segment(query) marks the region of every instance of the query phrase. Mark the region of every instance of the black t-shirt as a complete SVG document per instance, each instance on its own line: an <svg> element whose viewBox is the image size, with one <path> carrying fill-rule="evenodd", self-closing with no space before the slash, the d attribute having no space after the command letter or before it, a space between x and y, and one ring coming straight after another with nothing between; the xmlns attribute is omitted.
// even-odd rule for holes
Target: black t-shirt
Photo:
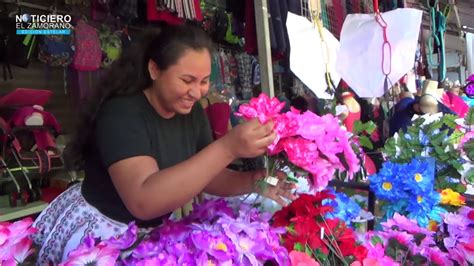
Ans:
<svg viewBox="0 0 474 266"><path fill-rule="evenodd" d="M170 119L165 119L158 114L150 104L144 94L141 92L135 95L124 97L117 97L107 101L101 109L97 117L92 145L86 157L85 168L85 177L82 187L82 193L87 202L109 218L125 223L136 221L137 225L143 227L158 226L162 221L163 216L146 222L137 219L127 210L113 184L107 169L114 163L124 159L136 156L150 156L156 159L160 170L177 164L189 158L212 142L212 136L207 118L200 104L196 103L189 115L177 114Z"/></svg>

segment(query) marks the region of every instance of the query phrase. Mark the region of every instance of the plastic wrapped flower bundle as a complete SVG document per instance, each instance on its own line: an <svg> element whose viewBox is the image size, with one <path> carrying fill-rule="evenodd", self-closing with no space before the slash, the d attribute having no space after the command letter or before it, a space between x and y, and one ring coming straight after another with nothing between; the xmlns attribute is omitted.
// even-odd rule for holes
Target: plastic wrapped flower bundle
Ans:
<svg viewBox="0 0 474 266"><path fill-rule="evenodd" d="M119 265L253 265L262 265L266 262L272 261L279 265L289 265L289 257L286 249L279 244L279 233L283 233L282 229L271 227L268 222L272 215L267 214L260 214L257 210L246 205L242 205L238 211L231 209L223 199L219 200L207 201L200 205L196 205L192 213L180 221L173 221L169 220L146 235L137 236L137 227L131 223L128 231L120 237L106 240L99 243L91 238L87 239L79 248L70 253L69 259L63 265L73 265L86 259L90 262L113 262L105 265L111 265L115 263Z"/></svg>
<svg viewBox="0 0 474 266"><path fill-rule="evenodd" d="M275 213L273 219L273 226L279 227L283 226L287 228L287 232L281 236L281 241L290 253L290 257L292 261L292 265L299 265L298 262L307 263L306 265L337 265L349 265L355 262L362 262L366 256L367 252L366 248L357 242L354 231L346 226L345 222L336 218L326 218L327 214L333 212L333 207L328 205L324 205L322 201L332 200L336 197L329 191L325 190L314 195L307 194L303 194L288 206Z"/></svg>
<svg viewBox="0 0 474 266"><path fill-rule="evenodd" d="M382 224L384 230L375 232L369 232L366 236L367 241L366 246L368 250L367 258L364 258L363 265L382 265L386 266L397 265L436 265L441 266L454 264L448 259L448 254L442 252L438 247L433 237L434 233L424 228L419 227L416 221L407 218L396 213L393 218Z"/></svg>
<svg viewBox="0 0 474 266"><path fill-rule="evenodd" d="M0 265L15 265L25 263L27 262L34 251L32 247L33 240L29 236L37 231L32 226L33 221L29 218L12 223L4 222L0 224Z"/></svg>
<svg viewBox="0 0 474 266"><path fill-rule="evenodd" d="M266 94L262 94L257 98L251 99L249 104L240 105L239 112L235 114L247 120L258 118L261 123L265 123L271 120L274 122L274 130L277 134L277 138L268 148L268 155L272 156L283 155L285 159L295 166L309 173L311 178L312 187L319 190L326 187L328 183L334 176L337 171L343 172L346 171L350 177L359 170L359 161L351 145L350 133L342 129L337 118L332 115L319 116L309 111L302 113L298 110L294 109L286 113L279 113L285 105L274 98L270 99Z"/></svg>
<svg viewBox="0 0 474 266"><path fill-rule="evenodd" d="M463 207L456 213L447 213L443 215L443 222L445 226L441 226L442 233L441 237L443 240L443 245L448 251L449 257L460 265L468 265L467 262L474 264L474 209L467 207Z"/></svg>
<svg viewBox="0 0 474 266"><path fill-rule="evenodd" d="M441 222L441 214L447 211L439 206L441 198L439 193L435 191L434 170L434 159L428 158L420 158L418 159L413 159L410 163L404 164L393 163L389 161L383 164L383 168L375 175L369 177L371 190L375 193L378 199L388 203L384 206L385 216L386 219L392 218L395 213L399 213L417 221L422 226L427 227L430 220Z"/></svg>

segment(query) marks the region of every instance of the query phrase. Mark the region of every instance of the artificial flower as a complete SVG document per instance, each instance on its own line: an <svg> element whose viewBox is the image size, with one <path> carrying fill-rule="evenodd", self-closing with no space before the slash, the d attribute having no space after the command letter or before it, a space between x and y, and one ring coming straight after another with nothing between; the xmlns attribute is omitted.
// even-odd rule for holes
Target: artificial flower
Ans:
<svg viewBox="0 0 474 266"><path fill-rule="evenodd" d="M404 172L402 172L401 165L389 161L384 163L383 164L382 169L375 175L369 176L371 190L376 194L377 198L384 200L391 201L389 202L395 201L401 198L406 197L399 177L397 176Z"/></svg>
<svg viewBox="0 0 474 266"><path fill-rule="evenodd" d="M138 229L134 222L131 222L128 226L127 230L121 235L116 236L112 237L105 241L105 243L108 247L120 250L124 250L130 248L137 240L137 233Z"/></svg>
<svg viewBox="0 0 474 266"><path fill-rule="evenodd" d="M398 266L399 264L393 261L393 259L385 255L385 250L382 244L380 243L374 244L376 245L368 244L366 247L368 248L368 252L367 256L363 261L363 266Z"/></svg>
<svg viewBox="0 0 474 266"><path fill-rule="evenodd" d="M6 222L0 223L0 264L5 265L9 264L11 262L16 262L12 265L16 265L18 261L18 263L22 263L33 253L32 244L32 240L28 237L36 232L36 228L32 227L33 222L31 218L27 218L20 220L13 223Z"/></svg>
<svg viewBox="0 0 474 266"><path fill-rule="evenodd" d="M325 206L326 205L332 206L334 210L326 215L326 217L331 218L337 218L343 221L348 225L350 225L352 221L358 217L362 209L354 200L350 198L344 193L333 192L335 196L335 200L328 200L324 201Z"/></svg>
<svg viewBox="0 0 474 266"><path fill-rule="evenodd" d="M262 93L256 98L252 98L248 104L244 104L239 107L239 111L235 114L238 116L244 117L245 119L250 120L254 118L258 118L259 122L263 124L272 119L278 116L280 112L286 104L284 102L280 102L276 97L270 98L267 94Z"/></svg>
<svg viewBox="0 0 474 266"><path fill-rule="evenodd" d="M455 206L461 206L465 205L465 197L464 197L459 193L449 188L442 190L440 194L441 194L441 204L443 204Z"/></svg>
<svg viewBox="0 0 474 266"><path fill-rule="evenodd" d="M367 250L362 246L356 242L355 233L342 221L336 218L324 218L328 213L333 211L333 207L322 203L335 198L335 197L328 189L313 195L307 194L303 194L289 205L274 214L274 225L280 226L284 225L287 227L287 231L282 237L283 244L289 252L294 250L298 251L302 251L307 248L317 252L312 254L317 261L330 260L337 260L331 262L337 264L342 257L346 263L350 263L363 260L367 254ZM337 252L336 254L331 252Z"/></svg>
<svg viewBox="0 0 474 266"><path fill-rule="evenodd" d="M107 246L103 243L101 243L96 246L95 241L92 237L87 237L84 241L82 245L75 250L70 252L67 260L59 264L60 266L99 265L114 265L120 255L120 251L116 249Z"/></svg>
<svg viewBox="0 0 474 266"><path fill-rule="evenodd" d="M303 252L295 251L294 250L289 253L290 260L291 262L291 266L320 266L320 264L313 259L307 254Z"/></svg>

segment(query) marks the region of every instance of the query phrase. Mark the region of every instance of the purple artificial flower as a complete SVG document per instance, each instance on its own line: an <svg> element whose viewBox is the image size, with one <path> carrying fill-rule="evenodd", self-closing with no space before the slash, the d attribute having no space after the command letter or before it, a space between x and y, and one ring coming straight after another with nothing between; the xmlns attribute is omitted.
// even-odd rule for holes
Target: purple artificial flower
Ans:
<svg viewBox="0 0 474 266"><path fill-rule="evenodd" d="M226 216L231 217L235 217L234 211L229 207L227 202L223 199L219 199L215 200L206 200L198 205L194 204L192 213L186 218L196 222L201 222L212 221L216 218Z"/></svg>
<svg viewBox="0 0 474 266"><path fill-rule="evenodd" d="M175 242L181 242L185 240L188 236L189 231L188 224L184 220L176 221L168 220L164 220L163 224L153 230L150 234L150 239L153 241L157 241L163 238L171 239Z"/></svg>
<svg viewBox="0 0 474 266"><path fill-rule="evenodd" d="M216 265L223 266L232 266L236 264L233 264L232 260L225 261L223 262L219 262L214 258L213 258L206 253L207 252L202 252L201 254L196 257L196 260L195 265L200 266L218 266Z"/></svg>
<svg viewBox="0 0 474 266"><path fill-rule="evenodd" d="M173 256L165 253L166 252L162 252L157 255L152 257L151 257L140 259L129 259L125 265L136 266L154 266L158 265L175 266L181 265L182 264L178 264L176 257Z"/></svg>
<svg viewBox="0 0 474 266"><path fill-rule="evenodd" d="M443 217L444 224L447 224L447 228L449 236L444 238L443 242L447 249L455 248L459 242L468 243L474 234L474 230L471 228L469 228L469 220L465 216L457 214L451 213L446 213Z"/></svg>
<svg viewBox="0 0 474 266"><path fill-rule="evenodd" d="M239 265L259 265L259 261L255 255L256 254L260 254L266 246L258 242L245 235L241 234L233 234L230 232L226 232L229 237L235 245L237 252L237 258L235 262Z"/></svg>
<svg viewBox="0 0 474 266"><path fill-rule="evenodd" d="M160 242L156 242L149 240L144 240L134 249L131 255L132 257L136 259L140 259L149 258L157 256L163 251L164 245Z"/></svg>
<svg viewBox="0 0 474 266"><path fill-rule="evenodd" d="M223 262L234 259L235 254L235 246L226 236L222 234L219 236L212 236L209 232L205 231L195 231L191 233L191 238L195 246L200 250L210 255L214 258L219 262Z"/></svg>
<svg viewBox="0 0 474 266"><path fill-rule="evenodd" d="M104 242L106 245L112 248L121 250L125 250L131 247L137 240L137 233L138 229L134 222L131 222L128 226L128 228L124 234L118 236L112 237Z"/></svg>

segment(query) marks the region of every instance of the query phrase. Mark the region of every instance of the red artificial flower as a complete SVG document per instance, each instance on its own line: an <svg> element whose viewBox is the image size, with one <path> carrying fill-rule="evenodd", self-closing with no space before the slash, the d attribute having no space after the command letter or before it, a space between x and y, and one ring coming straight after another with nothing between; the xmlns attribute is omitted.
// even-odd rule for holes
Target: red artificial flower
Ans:
<svg viewBox="0 0 474 266"><path fill-rule="evenodd" d="M280 210L274 213L273 218L273 226L276 227L285 227L289 225L290 223L290 219L295 216L294 215L293 210L288 207L285 207Z"/></svg>
<svg viewBox="0 0 474 266"><path fill-rule="evenodd" d="M473 210L469 212L467 216L470 220L474 220L474 210Z"/></svg>

